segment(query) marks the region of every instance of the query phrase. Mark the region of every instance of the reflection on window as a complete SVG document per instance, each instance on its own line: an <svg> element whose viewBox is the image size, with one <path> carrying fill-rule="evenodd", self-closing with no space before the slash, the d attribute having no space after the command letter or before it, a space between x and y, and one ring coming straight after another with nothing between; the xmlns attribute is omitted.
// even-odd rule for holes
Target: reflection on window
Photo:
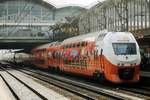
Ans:
<svg viewBox="0 0 150 100"><path fill-rule="evenodd" d="M112 46L113 44L113 48L116 55L135 55L136 53L136 44L134 43L113 43Z"/></svg>

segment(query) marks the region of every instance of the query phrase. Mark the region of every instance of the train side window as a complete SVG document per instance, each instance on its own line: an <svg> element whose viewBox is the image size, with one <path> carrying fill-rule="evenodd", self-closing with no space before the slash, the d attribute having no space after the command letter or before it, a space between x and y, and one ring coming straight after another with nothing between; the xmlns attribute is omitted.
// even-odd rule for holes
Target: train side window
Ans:
<svg viewBox="0 0 150 100"><path fill-rule="evenodd" d="M65 48L67 48L67 45L65 45Z"/></svg>
<svg viewBox="0 0 150 100"><path fill-rule="evenodd" d="M77 47L76 46L76 44L73 44L73 48Z"/></svg>
<svg viewBox="0 0 150 100"><path fill-rule="evenodd" d="M74 46L75 49L77 47L77 43L75 43Z"/></svg>
<svg viewBox="0 0 150 100"><path fill-rule="evenodd" d="M52 57L52 53L50 52L48 52L48 58L51 58Z"/></svg>
<svg viewBox="0 0 150 100"><path fill-rule="evenodd" d="M81 46L80 45L80 43L77 43L77 47Z"/></svg>
<svg viewBox="0 0 150 100"><path fill-rule="evenodd" d="M85 46L87 46L87 44L89 43L85 42Z"/></svg>
<svg viewBox="0 0 150 100"><path fill-rule="evenodd" d="M70 43L69 48L72 48L74 46L71 44Z"/></svg>
<svg viewBox="0 0 150 100"><path fill-rule="evenodd" d="M66 50L67 49L67 45L65 45Z"/></svg>
<svg viewBox="0 0 150 100"><path fill-rule="evenodd" d="M66 45L66 48L68 48L68 45Z"/></svg>
<svg viewBox="0 0 150 100"><path fill-rule="evenodd" d="M79 47L81 47L81 43L79 41Z"/></svg>
<svg viewBox="0 0 150 100"><path fill-rule="evenodd" d="M70 48L72 46L69 44L68 43L67 48Z"/></svg>
<svg viewBox="0 0 150 100"><path fill-rule="evenodd" d="M74 44L72 44L72 48L74 48Z"/></svg>
<svg viewBox="0 0 150 100"><path fill-rule="evenodd" d="M81 44L82 48L84 46L84 42L82 42Z"/></svg>
<svg viewBox="0 0 150 100"><path fill-rule="evenodd" d="M75 46L76 49L78 47L78 43L76 43Z"/></svg>
<svg viewBox="0 0 150 100"><path fill-rule="evenodd" d="M66 47L64 44L63 48L65 49Z"/></svg>
<svg viewBox="0 0 150 100"><path fill-rule="evenodd" d="M103 53L103 49L101 49L101 54L100 52L101 56Z"/></svg>
<svg viewBox="0 0 150 100"><path fill-rule="evenodd" d="M72 45L71 43L69 48L72 48L73 47L73 43Z"/></svg>

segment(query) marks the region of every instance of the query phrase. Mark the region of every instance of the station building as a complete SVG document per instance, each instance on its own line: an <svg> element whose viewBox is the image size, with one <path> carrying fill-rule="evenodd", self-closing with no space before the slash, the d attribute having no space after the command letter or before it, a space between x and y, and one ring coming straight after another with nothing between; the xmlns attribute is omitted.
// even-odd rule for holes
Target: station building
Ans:
<svg viewBox="0 0 150 100"><path fill-rule="evenodd" d="M64 5L60 7L47 2L44 2L44 0L0 0L0 36L3 37L11 36L15 37L30 36L47 36L47 34L51 34L50 29L52 25L54 25L59 22L64 23L65 23L66 19L65 18L69 16L70 17L79 15L83 11L86 9L80 6Z"/></svg>
<svg viewBox="0 0 150 100"><path fill-rule="evenodd" d="M106 29L109 31L128 31L132 32L137 39L139 43L140 44L145 48L150 48L150 1L148 0L106 0L104 1L99 3L92 7L86 12L80 16L79 23L79 31L80 33L95 32L101 30Z"/></svg>

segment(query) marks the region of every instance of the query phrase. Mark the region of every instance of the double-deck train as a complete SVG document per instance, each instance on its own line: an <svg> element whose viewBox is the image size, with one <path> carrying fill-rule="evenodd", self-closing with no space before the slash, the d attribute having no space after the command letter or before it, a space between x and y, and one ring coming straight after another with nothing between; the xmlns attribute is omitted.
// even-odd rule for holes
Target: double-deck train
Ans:
<svg viewBox="0 0 150 100"><path fill-rule="evenodd" d="M33 49L32 52L35 58L36 59L32 62L37 66L43 68L49 68L71 73L92 77L96 77L100 79L103 78L114 83L131 83L138 82L139 80L139 75L141 58L140 55L139 47L132 33L128 32L115 32L101 31L99 32L91 33L78 36L66 39L62 42L52 42L52 43L40 46Z"/></svg>

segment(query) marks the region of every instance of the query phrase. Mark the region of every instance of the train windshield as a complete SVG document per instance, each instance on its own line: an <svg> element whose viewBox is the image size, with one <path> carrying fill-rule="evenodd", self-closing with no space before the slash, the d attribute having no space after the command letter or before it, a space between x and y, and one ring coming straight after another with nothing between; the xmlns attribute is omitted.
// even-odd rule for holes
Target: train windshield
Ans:
<svg viewBox="0 0 150 100"><path fill-rule="evenodd" d="M134 43L113 43L112 46L113 44L113 48L116 55L135 55L137 53L136 50L136 44Z"/></svg>

